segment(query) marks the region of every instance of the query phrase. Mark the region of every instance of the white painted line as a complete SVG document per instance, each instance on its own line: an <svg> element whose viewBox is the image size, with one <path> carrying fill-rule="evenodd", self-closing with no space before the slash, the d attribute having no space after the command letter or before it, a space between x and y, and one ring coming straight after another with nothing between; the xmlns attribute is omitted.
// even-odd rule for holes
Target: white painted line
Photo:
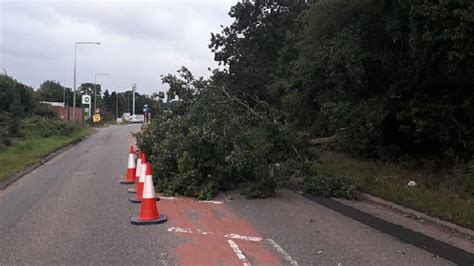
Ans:
<svg viewBox="0 0 474 266"><path fill-rule="evenodd" d="M251 266L250 262L248 261L246 257L241 250L237 244L232 240L227 240L227 241L232 249L233 249L234 253L237 255L238 259L242 261L244 266Z"/></svg>
<svg viewBox="0 0 474 266"><path fill-rule="evenodd" d="M253 241L258 242L262 240L262 238L260 237L244 236L237 234L232 233L230 234L226 234L225 237L228 238L238 239L242 240Z"/></svg>
<svg viewBox="0 0 474 266"><path fill-rule="evenodd" d="M267 238L267 240L280 254L284 256L286 260L291 264L289 265L297 266L298 264L281 246L276 243L273 239Z"/></svg>
<svg viewBox="0 0 474 266"><path fill-rule="evenodd" d="M217 201L207 200L209 201L203 200L205 201L198 201L201 202L206 203L219 204L223 204L223 202L221 201Z"/></svg>
<svg viewBox="0 0 474 266"><path fill-rule="evenodd" d="M196 229L197 232L204 235L208 235L209 233L210 232L206 232L199 230L201 229Z"/></svg>
<svg viewBox="0 0 474 266"><path fill-rule="evenodd" d="M168 229L168 232L172 232L187 233L193 233L191 229L187 228L180 228L176 227L172 227Z"/></svg>
<svg viewBox="0 0 474 266"><path fill-rule="evenodd" d="M188 233L196 233L200 234L205 235L211 234L209 232L201 231L200 229L196 229L196 231L191 230L193 229L187 228L172 227L168 229L168 232Z"/></svg>
<svg viewBox="0 0 474 266"><path fill-rule="evenodd" d="M190 228L189 228L169 227L168 232L188 233L193 234L191 233L196 233L204 235L212 235L212 233L200 230L201 229L196 229L194 230ZM257 242L261 241L262 239L261 237L247 236L240 235L238 234L231 233L229 234L224 235L225 238L229 238L243 240Z"/></svg>
<svg viewBox="0 0 474 266"><path fill-rule="evenodd" d="M175 198L176 197L172 197L160 196L160 199L170 200L174 200Z"/></svg>

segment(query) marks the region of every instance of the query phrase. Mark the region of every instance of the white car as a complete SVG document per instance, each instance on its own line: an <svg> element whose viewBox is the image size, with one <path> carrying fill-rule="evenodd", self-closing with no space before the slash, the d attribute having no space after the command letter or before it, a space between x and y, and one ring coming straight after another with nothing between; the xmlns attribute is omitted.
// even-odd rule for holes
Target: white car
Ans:
<svg viewBox="0 0 474 266"><path fill-rule="evenodd" d="M131 115L129 119L129 122L132 123L144 123L145 119L145 116L144 115L140 115L134 114L136 115Z"/></svg>

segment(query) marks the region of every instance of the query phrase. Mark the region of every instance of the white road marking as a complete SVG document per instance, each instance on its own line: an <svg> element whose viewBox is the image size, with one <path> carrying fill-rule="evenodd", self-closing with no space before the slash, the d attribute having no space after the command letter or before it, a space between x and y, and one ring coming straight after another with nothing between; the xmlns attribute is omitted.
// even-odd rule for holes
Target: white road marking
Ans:
<svg viewBox="0 0 474 266"><path fill-rule="evenodd" d="M188 233L196 233L204 235L208 235L213 233L200 230L201 229L196 229L194 230L190 228L189 228L169 227L168 232ZM263 239L260 237L248 236L244 236L237 234L232 233L224 235L225 238L229 238L243 240L257 242L261 241Z"/></svg>
<svg viewBox="0 0 474 266"><path fill-rule="evenodd" d="M298 264L285 250L272 239L268 238L267 239L267 240L280 254L284 256L286 260L291 264L289 265L298 266Z"/></svg>
<svg viewBox="0 0 474 266"><path fill-rule="evenodd" d="M172 197L160 196L160 199L170 200L174 200L175 198L176 197Z"/></svg>
<svg viewBox="0 0 474 266"><path fill-rule="evenodd" d="M206 235L210 233L202 231L200 229L196 229L197 232L201 234Z"/></svg>
<svg viewBox="0 0 474 266"><path fill-rule="evenodd" d="M276 243L273 239L267 238L266 240L288 261L290 265L294 266L298 266L298 264L280 245ZM238 258L242 261L244 266L251 266L251 264L241 250L237 244L233 240L229 239L227 241L234 252ZM212 234L211 233L203 231L199 229L195 229L195 231L189 228L172 227L168 229L169 232L188 233L193 234L191 233L196 233L204 235ZM225 238L229 238L249 241L258 242L263 239L260 237L244 236L237 234L232 233L224 235ZM322 251L318 251L318 254L322 253Z"/></svg>
<svg viewBox="0 0 474 266"><path fill-rule="evenodd" d="M172 227L167 230L170 232L187 233L196 233L204 235L208 235L209 233L210 232L201 231L200 229L196 229L196 231L191 230L193 229L187 228Z"/></svg>
<svg viewBox="0 0 474 266"><path fill-rule="evenodd" d="M238 239L242 240L253 241L258 242L262 240L262 238L260 237L244 236L232 233L230 234L226 234L225 237L228 238Z"/></svg>
<svg viewBox="0 0 474 266"><path fill-rule="evenodd" d="M237 244L232 240L227 240L227 241L232 249L233 249L234 253L237 255L238 259L242 261L244 266L251 266L250 262L248 261L246 257L241 250Z"/></svg>
<svg viewBox="0 0 474 266"><path fill-rule="evenodd" d="M176 227L172 227L168 229L169 232L173 232L186 233L193 233L191 229L187 228L180 228Z"/></svg>
<svg viewBox="0 0 474 266"><path fill-rule="evenodd" d="M219 204L223 204L223 202L221 201L215 201L209 200L206 200L202 201L198 201L201 202L206 203Z"/></svg>
<svg viewBox="0 0 474 266"><path fill-rule="evenodd" d="M221 201L215 201L209 200L211 201L198 201L201 202L206 203L219 204L223 204L223 202ZM173 197L160 196L160 199L169 200L174 200L177 198Z"/></svg>

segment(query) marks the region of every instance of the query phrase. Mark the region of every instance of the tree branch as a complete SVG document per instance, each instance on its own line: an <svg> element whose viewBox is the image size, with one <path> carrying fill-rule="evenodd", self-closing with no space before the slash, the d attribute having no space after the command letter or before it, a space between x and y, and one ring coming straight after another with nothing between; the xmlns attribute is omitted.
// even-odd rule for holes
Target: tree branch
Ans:
<svg viewBox="0 0 474 266"><path fill-rule="evenodd" d="M334 142L336 141L350 137L350 133L346 131L342 131L342 132L337 133L328 137L318 138L314 139L310 139L306 142L311 145L316 145L321 144Z"/></svg>
<svg viewBox="0 0 474 266"><path fill-rule="evenodd" d="M223 87L212 86L216 88L217 88L223 92L228 99L235 102L239 104L249 111L252 114L261 119L262 119L265 118L260 115L252 108L250 106L239 99L230 95Z"/></svg>

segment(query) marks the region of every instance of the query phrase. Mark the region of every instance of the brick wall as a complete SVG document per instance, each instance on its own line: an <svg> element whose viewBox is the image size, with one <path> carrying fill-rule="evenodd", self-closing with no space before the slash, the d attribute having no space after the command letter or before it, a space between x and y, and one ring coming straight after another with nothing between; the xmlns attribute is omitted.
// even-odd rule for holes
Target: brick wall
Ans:
<svg viewBox="0 0 474 266"><path fill-rule="evenodd" d="M58 117L59 118L64 121L72 121L73 109L73 107L65 107L67 108L62 107L54 106L49 107L55 112L57 113ZM76 110L75 119L77 123L82 123L84 118L84 108L80 107L76 107Z"/></svg>

